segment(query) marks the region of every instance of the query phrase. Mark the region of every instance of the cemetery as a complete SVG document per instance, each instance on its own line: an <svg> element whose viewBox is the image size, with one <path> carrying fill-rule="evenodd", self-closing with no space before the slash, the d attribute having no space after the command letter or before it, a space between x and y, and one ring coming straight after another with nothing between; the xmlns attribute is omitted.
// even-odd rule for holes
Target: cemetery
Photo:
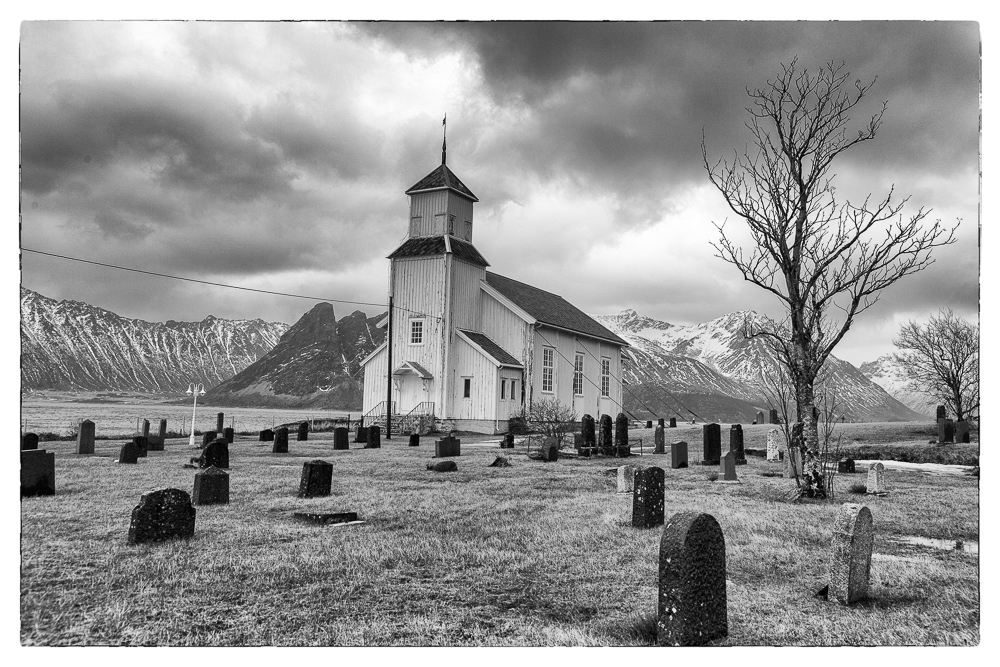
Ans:
<svg viewBox="0 0 1000 667"><path fill-rule="evenodd" d="M845 424L841 455L832 500L789 502L788 456L768 457L770 425L680 424L664 436L655 424L603 422L585 427L607 432L607 454L580 455L571 438L560 448L524 437L433 434L424 443L371 429L359 440L344 430L311 433L300 441L280 427L271 440L257 434L213 438L192 448L186 438L170 438L141 457L134 439L44 443L47 451L23 449L21 455L50 461L22 485L21 642L27 645L514 645L969 645L979 643L978 478L956 470L946 475L864 458L859 451L937 448L978 464L978 431L969 443L931 444L937 424ZM730 430L730 444L719 446L720 430ZM869 481L879 488L856 492Z"/></svg>

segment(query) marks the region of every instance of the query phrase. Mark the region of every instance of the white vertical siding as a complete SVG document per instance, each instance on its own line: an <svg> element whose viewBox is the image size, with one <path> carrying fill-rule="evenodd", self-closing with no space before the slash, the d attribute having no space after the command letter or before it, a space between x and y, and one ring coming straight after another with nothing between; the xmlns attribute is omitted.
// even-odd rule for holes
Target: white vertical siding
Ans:
<svg viewBox="0 0 1000 667"><path fill-rule="evenodd" d="M435 229L434 224L437 219L440 223L441 218L435 218L435 214L446 213L448 204L448 191L441 190L432 192L410 195L410 237L416 236L439 235L445 232L440 229Z"/></svg>
<svg viewBox="0 0 1000 667"><path fill-rule="evenodd" d="M565 405L572 407L577 419L587 412L596 418L603 413L615 415L621 410L621 363L620 346L541 325L536 331L533 356L534 370L530 378L533 399L555 398ZM550 346L555 348L555 364L553 382L553 392L542 392L542 349ZM578 351L584 354L584 371L583 392L582 396L574 395L573 380L575 356ZM601 357L608 357L611 362L610 398L601 398Z"/></svg>
<svg viewBox="0 0 1000 667"><path fill-rule="evenodd" d="M453 356L455 361L453 402L454 408L452 417L460 419L496 419L497 400L499 389L497 367L494 363L457 335L454 339ZM468 399L464 398L464 377L471 377L471 394Z"/></svg>
<svg viewBox="0 0 1000 667"><path fill-rule="evenodd" d="M521 414L521 399L524 375L521 370L507 367L499 367L499 381L506 381L506 393L504 397L499 399L498 405L497 418L503 422L513 415ZM511 395L511 381L516 382L515 393Z"/></svg>
<svg viewBox="0 0 1000 667"><path fill-rule="evenodd" d="M460 259L453 258L452 265L452 312L453 324L455 328L481 331L481 288L480 281L485 278L485 268L468 263Z"/></svg>
<svg viewBox="0 0 1000 667"><path fill-rule="evenodd" d="M442 407L442 381L443 367L442 344L444 337L443 323L445 295L445 261L443 256L427 257L401 258L394 260L393 281L394 312L393 317L393 365L397 367L406 360L421 364L433 377L425 400L435 402L435 411ZM410 321L414 318L422 318L424 323L424 343L420 345L410 345Z"/></svg>
<svg viewBox="0 0 1000 667"><path fill-rule="evenodd" d="M379 403L386 400L387 380L387 372L386 368L387 356L386 349L384 348L370 358L364 368L363 401L362 414L366 413Z"/></svg>

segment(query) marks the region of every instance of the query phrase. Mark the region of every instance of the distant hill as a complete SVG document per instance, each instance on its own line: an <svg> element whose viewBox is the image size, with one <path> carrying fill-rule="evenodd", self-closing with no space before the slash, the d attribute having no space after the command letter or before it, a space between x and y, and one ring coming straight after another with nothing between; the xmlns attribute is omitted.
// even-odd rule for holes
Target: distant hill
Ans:
<svg viewBox="0 0 1000 667"><path fill-rule="evenodd" d="M885 389L888 393L911 409L927 418L935 418L938 401L925 392L912 389L904 370L893 360L892 355L883 355L874 361L863 363L858 369L873 382Z"/></svg>

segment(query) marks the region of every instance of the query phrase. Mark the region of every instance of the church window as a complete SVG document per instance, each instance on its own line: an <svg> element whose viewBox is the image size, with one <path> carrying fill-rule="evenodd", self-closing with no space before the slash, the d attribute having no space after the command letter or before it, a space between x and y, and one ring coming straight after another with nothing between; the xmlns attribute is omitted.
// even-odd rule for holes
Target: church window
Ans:
<svg viewBox="0 0 1000 667"><path fill-rule="evenodd" d="M515 392L516 390L516 380L511 379L510 384L510 400L519 400Z"/></svg>
<svg viewBox="0 0 1000 667"><path fill-rule="evenodd" d="M410 319L410 344L415 345L422 345L424 341L424 319Z"/></svg>
<svg viewBox="0 0 1000 667"><path fill-rule="evenodd" d="M455 234L455 222L456 218L454 214L448 214L448 232L451 236Z"/></svg>
<svg viewBox="0 0 1000 667"><path fill-rule="evenodd" d="M554 359L554 348L545 347L543 348L542 371L542 391L552 393L553 389Z"/></svg>
<svg viewBox="0 0 1000 667"><path fill-rule="evenodd" d="M575 358L573 382L573 387L574 395L581 396L584 394L584 355L581 353L576 353Z"/></svg>
<svg viewBox="0 0 1000 667"><path fill-rule="evenodd" d="M501 379L500 396L501 400L506 400L506 395L507 379Z"/></svg>
<svg viewBox="0 0 1000 667"><path fill-rule="evenodd" d="M463 398L471 398L471 378L465 377L467 378L463 378Z"/></svg>
<svg viewBox="0 0 1000 667"><path fill-rule="evenodd" d="M602 361L601 384L601 392L602 396L606 397L610 396L610 358L603 358Z"/></svg>

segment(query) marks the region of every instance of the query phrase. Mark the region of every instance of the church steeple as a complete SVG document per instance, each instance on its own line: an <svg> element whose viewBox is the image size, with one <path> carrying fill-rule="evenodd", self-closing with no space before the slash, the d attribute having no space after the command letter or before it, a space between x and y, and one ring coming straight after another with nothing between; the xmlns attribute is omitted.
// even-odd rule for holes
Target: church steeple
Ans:
<svg viewBox="0 0 1000 667"><path fill-rule="evenodd" d="M446 166L446 113L443 119L443 132L442 155L442 160L441 164Z"/></svg>

